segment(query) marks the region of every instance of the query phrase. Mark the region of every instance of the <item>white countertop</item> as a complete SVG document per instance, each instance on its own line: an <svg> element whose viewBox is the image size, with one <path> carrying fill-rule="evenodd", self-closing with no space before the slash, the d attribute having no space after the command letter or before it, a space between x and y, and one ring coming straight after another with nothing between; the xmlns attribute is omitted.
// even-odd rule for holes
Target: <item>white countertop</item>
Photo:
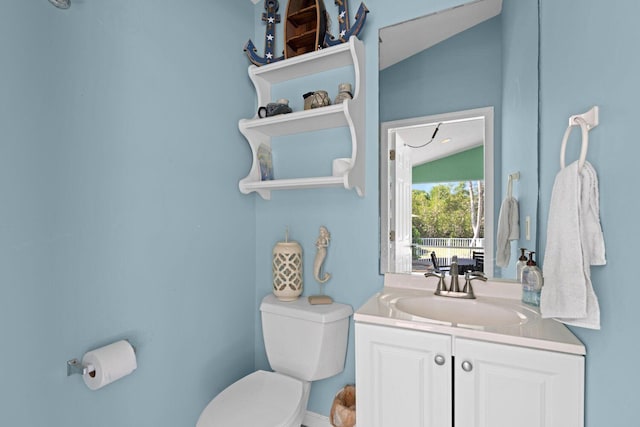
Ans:
<svg viewBox="0 0 640 427"><path fill-rule="evenodd" d="M421 275L386 274L385 285L382 291L374 295L353 314L356 322L423 331L492 342L581 355L586 355L586 348L565 325L552 319L541 319L538 309L520 302L521 292L520 285L513 282L497 281L479 282L474 280L473 285L477 301L527 311L528 321L519 325L488 327L466 327L434 322L404 313L393 308L390 302L409 297L424 296L432 296L438 279L426 279ZM447 297L434 296L434 298L452 299Z"/></svg>

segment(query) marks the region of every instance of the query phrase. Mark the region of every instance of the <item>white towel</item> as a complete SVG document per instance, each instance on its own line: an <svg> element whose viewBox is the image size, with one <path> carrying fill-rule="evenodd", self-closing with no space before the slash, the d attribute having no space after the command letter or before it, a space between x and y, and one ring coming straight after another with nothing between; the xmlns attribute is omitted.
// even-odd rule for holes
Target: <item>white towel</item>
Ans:
<svg viewBox="0 0 640 427"><path fill-rule="evenodd" d="M503 201L500 209L496 239L496 264L503 268L508 266L510 260L511 250L511 240L518 240L520 232L519 227L519 210L517 200L509 194Z"/></svg>
<svg viewBox="0 0 640 427"><path fill-rule="evenodd" d="M590 162L585 162L581 172L578 162L574 162L560 171L555 179L549 212L546 247L543 266L543 270L545 279L541 297L541 313L543 318L556 318L563 323L593 329L600 329L600 317L598 301L594 291L590 277L590 265L606 265L604 240L599 218L599 203L598 182L596 173Z"/></svg>

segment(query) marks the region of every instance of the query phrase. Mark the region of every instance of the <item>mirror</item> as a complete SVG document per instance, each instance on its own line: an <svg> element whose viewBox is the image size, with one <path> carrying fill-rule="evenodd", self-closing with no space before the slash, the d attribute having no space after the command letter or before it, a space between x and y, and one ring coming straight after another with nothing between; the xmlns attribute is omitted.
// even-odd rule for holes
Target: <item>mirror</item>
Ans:
<svg viewBox="0 0 640 427"><path fill-rule="evenodd" d="M515 267L520 247L535 251L538 192L538 4L536 0L480 0L380 29L380 168L381 272L408 273L432 265L431 252L436 252L436 263L447 265L453 253L474 267L481 266L489 277L515 278ZM512 181L512 193L519 205L519 239L505 243L511 259L505 268L495 264L496 232L501 201L506 197L508 176L518 173L520 179ZM452 202L463 195L469 200L465 219L450 220L448 226L439 225L446 216L460 217L465 208ZM435 200L447 209L438 212Z"/></svg>

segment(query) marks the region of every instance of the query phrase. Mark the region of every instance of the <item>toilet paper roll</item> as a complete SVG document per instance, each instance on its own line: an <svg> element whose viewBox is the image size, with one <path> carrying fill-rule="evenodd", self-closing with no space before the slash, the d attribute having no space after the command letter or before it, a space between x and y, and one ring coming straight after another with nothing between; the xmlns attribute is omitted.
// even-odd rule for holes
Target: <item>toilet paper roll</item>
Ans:
<svg viewBox="0 0 640 427"><path fill-rule="evenodd" d="M133 372L137 367L136 356L133 348L128 341L122 340L88 352L84 356L82 362L83 366L87 367L87 373L83 375L83 379L88 388L92 390L96 390L117 380Z"/></svg>

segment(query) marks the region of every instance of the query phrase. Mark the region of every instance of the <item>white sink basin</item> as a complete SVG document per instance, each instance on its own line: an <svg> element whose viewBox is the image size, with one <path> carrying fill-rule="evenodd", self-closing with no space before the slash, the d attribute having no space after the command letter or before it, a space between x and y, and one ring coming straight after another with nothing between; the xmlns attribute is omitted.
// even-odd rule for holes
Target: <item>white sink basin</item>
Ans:
<svg viewBox="0 0 640 427"><path fill-rule="evenodd" d="M521 325L527 322L536 312L518 304L512 304L505 302L457 299L444 297L430 296L400 297L389 304L396 310L419 320L455 326L479 329Z"/></svg>

